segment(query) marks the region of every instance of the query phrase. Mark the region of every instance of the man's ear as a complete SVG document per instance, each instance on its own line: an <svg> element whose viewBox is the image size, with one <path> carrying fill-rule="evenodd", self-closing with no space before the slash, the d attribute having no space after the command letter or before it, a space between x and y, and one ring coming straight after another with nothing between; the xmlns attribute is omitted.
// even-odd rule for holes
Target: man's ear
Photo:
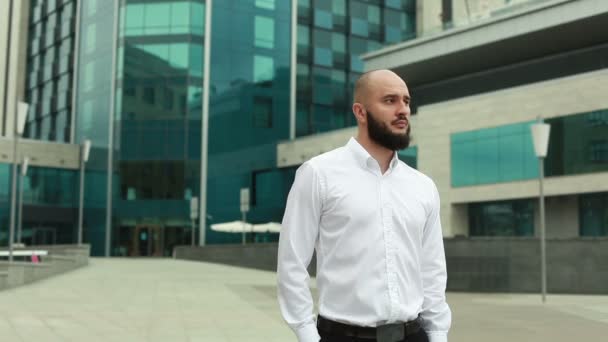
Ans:
<svg viewBox="0 0 608 342"><path fill-rule="evenodd" d="M352 110L355 117L358 123L362 123L363 124L367 122L367 119L366 110L362 104L360 103L355 102L353 105Z"/></svg>

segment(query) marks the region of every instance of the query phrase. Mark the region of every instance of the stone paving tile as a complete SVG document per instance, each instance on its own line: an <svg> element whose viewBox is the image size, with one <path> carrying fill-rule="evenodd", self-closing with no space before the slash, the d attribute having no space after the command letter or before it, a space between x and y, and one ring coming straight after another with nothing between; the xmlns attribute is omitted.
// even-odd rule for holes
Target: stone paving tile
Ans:
<svg viewBox="0 0 608 342"><path fill-rule="evenodd" d="M113 259L92 258L89 266L60 276L17 288L0 291L0 341L105 341L113 341L258 342L275 342L296 341L295 337L282 320L276 299L276 282L275 273L214 264L167 259ZM569 342L576 339L598 341L603 340L608 330L608 296L549 295L547 303L542 305L539 294L498 294L448 293L448 301L453 311L453 327L450 333L450 342L467 341L479 342L536 341ZM318 297L313 287L313 297Z"/></svg>

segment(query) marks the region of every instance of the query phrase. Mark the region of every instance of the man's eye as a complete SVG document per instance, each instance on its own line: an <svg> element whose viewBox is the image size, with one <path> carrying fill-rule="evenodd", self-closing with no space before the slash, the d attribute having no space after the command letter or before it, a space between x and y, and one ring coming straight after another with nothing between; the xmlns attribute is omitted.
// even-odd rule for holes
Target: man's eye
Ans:
<svg viewBox="0 0 608 342"><path fill-rule="evenodd" d="M385 103L392 103L395 101L393 99L389 98L387 99L385 99Z"/></svg>

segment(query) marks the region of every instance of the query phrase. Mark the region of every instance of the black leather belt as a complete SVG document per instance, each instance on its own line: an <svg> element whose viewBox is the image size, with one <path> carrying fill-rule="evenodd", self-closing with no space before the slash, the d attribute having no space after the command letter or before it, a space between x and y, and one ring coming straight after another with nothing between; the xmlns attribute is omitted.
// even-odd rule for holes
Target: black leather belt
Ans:
<svg viewBox="0 0 608 342"><path fill-rule="evenodd" d="M388 341L392 340L396 341L401 340L406 336L417 333L421 328L419 318L412 321L383 325L376 327L366 327L351 325L330 320L319 315L317 321L317 328L321 331L329 334L363 338L375 339ZM394 340L386 336L393 336Z"/></svg>

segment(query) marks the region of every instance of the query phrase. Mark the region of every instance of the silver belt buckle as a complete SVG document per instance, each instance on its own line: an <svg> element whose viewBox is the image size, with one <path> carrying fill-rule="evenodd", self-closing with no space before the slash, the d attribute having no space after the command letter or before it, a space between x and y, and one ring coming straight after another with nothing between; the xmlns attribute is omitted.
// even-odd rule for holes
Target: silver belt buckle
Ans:
<svg viewBox="0 0 608 342"><path fill-rule="evenodd" d="M392 324L389 324L377 326L376 331L376 337L378 342L394 342L403 340L405 336L405 331L404 324L400 323L396 323Z"/></svg>

